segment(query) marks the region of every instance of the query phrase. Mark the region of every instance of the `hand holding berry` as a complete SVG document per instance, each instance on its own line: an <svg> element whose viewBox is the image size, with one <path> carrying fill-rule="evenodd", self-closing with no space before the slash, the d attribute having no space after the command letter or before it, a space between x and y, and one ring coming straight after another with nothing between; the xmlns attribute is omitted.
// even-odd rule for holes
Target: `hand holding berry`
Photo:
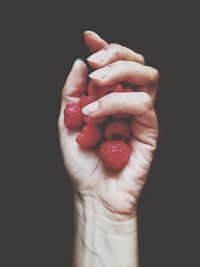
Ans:
<svg viewBox="0 0 200 267"><path fill-rule="evenodd" d="M144 60L142 56L125 47L115 44L108 44L97 35L91 32L85 32L85 41L87 46L94 54L88 58L88 62L95 71L89 75L93 84L101 89L101 87L110 87L115 84L123 82L136 86L137 89L132 91L129 89L125 92L120 93L120 88L115 91L103 96L99 93L95 102L86 99L82 101L82 110L86 117L82 115L76 118L76 127L81 126L86 119L95 120L122 113L128 114L132 116L133 120L130 127L131 135L127 145L122 141L109 140L112 134L112 127L117 127L117 134L121 134L123 138L128 139L130 134L124 122L113 126L108 125L107 129L104 133L105 137L108 141L101 145L100 152L100 158L98 151L92 148L85 149L80 147L76 141L82 142L81 136L85 137L86 131L90 134L91 126L95 132L95 139L99 141L101 137L98 126L92 123L85 126L77 138L77 131L65 127L71 122L64 120L64 111L73 110L73 114L80 114L80 109L77 105L68 103L78 103L81 95L86 91L87 85L87 66L81 61L77 59L72 69L63 88L62 97L61 110L58 125L59 129L60 141L65 167L71 178L75 189L83 197L91 197L102 203L108 209L117 214L127 214L129 217L134 215L138 198L143 187L150 167L158 136L158 127L156 115L153 106L156 96L158 80L158 71L153 68L144 65ZM106 143L108 148L114 145L116 150L123 149L124 157L130 153L130 159L124 169L119 172L114 172L105 167L104 162L106 157L105 148ZM67 102L69 109L65 110ZM104 89L106 93L109 89Z"/></svg>

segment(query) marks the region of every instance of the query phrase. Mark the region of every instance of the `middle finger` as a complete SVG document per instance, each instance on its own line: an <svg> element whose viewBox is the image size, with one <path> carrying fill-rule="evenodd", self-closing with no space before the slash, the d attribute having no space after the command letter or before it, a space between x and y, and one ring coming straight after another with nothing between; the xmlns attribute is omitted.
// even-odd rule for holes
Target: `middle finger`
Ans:
<svg viewBox="0 0 200 267"><path fill-rule="evenodd" d="M124 81L134 85L143 86L150 84L156 84L158 83L159 75L158 71L154 68L140 64L136 62L126 61L125 61L120 60L115 62L97 70L91 73L89 76L94 82L96 85L101 86L109 86L117 82L119 82Z"/></svg>

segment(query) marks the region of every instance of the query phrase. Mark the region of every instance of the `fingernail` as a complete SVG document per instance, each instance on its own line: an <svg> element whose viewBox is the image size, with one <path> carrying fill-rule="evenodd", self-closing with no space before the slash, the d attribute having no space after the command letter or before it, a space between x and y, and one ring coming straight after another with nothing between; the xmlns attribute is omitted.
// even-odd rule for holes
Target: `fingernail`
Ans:
<svg viewBox="0 0 200 267"><path fill-rule="evenodd" d="M84 62L85 61L81 58L78 58L75 60L80 61Z"/></svg>
<svg viewBox="0 0 200 267"><path fill-rule="evenodd" d="M82 111L85 115L89 115L91 113L95 112L99 109L100 105L98 101L95 102L90 104L86 106L82 109Z"/></svg>
<svg viewBox="0 0 200 267"><path fill-rule="evenodd" d="M100 69L91 73L89 76L90 78L98 80L101 80L105 78L109 75L110 71L110 68L106 67L101 69Z"/></svg>
<svg viewBox="0 0 200 267"><path fill-rule="evenodd" d="M99 38L101 37L96 33L97 32L87 30L83 32L85 33L83 34L92 34Z"/></svg>
<svg viewBox="0 0 200 267"><path fill-rule="evenodd" d="M106 51L104 50L102 50L88 57L87 60L92 62L99 63L103 62L105 60L106 56Z"/></svg>
<svg viewBox="0 0 200 267"><path fill-rule="evenodd" d="M85 61L81 58L77 58L74 63L75 64L80 62L84 62Z"/></svg>
<svg viewBox="0 0 200 267"><path fill-rule="evenodd" d="M76 67L75 68L79 66L80 62L83 62L84 63L83 59L79 58L77 58L74 62L72 66L72 68Z"/></svg>

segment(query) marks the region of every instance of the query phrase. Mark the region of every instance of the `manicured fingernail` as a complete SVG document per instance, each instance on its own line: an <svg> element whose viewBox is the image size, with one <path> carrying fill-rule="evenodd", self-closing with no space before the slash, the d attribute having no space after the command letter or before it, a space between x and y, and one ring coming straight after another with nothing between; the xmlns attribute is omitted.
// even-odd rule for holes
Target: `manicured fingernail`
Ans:
<svg viewBox="0 0 200 267"><path fill-rule="evenodd" d="M74 62L72 66L73 69L74 67L78 66L78 63L79 65L82 60L82 62L84 61L79 58L77 58Z"/></svg>
<svg viewBox="0 0 200 267"><path fill-rule="evenodd" d="M110 68L106 67L101 69L100 69L91 73L89 76L90 78L98 80L101 80L105 78L109 75L110 71Z"/></svg>
<svg viewBox="0 0 200 267"><path fill-rule="evenodd" d="M84 62L82 58L77 58L74 63L74 65L80 63L80 62Z"/></svg>
<svg viewBox="0 0 200 267"><path fill-rule="evenodd" d="M91 113L96 112L99 108L100 106L98 101L95 102L90 104L86 106L82 109L82 111L85 115L89 115Z"/></svg>
<svg viewBox="0 0 200 267"><path fill-rule="evenodd" d="M85 61L81 58L77 58L76 61L80 61L84 62Z"/></svg>
<svg viewBox="0 0 200 267"><path fill-rule="evenodd" d="M84 34L90 34L94 35L99 38L101 37L96 33L93 31L86 30L85 32L84 30Z"/></svg>
<svg viewBox="0 0 200 267"><path fill-rule="evenodd" d="M94 54L87 58L87 60L91 62L100 63L104 61L106 57L106 51L104 50L102 50Z"/></svg>

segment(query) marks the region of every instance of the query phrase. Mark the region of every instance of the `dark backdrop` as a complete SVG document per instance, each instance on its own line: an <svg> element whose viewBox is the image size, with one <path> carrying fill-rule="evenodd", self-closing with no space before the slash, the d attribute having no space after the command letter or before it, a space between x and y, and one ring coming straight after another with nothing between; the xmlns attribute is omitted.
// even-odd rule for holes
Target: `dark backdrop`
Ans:
<svg viewBox="0 0 200 267"><path fill-rule="evenodd" d="M160 139L148 181L140 200L138 210L140 259L142 267L156 266L198 266L196 262L198 247L195 243L198 227L195 227L198 211L197 197L198 193L197 181L198 157L194 157L194 152L198 150L197 141L197 132L198 118L197 114L198 100L195 93L198 89L197 55L198 49L197 42L198 28L196 7L192 4L174 3L161 1L157 4L151 1L64 1L6 1L1 9L1 61L2 65L1 78L1 144L2 157L1 162L1 229L2 255L0 259L2 267L21 266L49 266L70 267L73 237L73 202L72 189L63 166L59 149L57 130L61 88L75 59L79 57L86 58L89 54L83 43L83 30L94 30L109 42L117 42L145 55L146 63L159 69L161 78L159 92L156 106L160 125Z"/></svg>

